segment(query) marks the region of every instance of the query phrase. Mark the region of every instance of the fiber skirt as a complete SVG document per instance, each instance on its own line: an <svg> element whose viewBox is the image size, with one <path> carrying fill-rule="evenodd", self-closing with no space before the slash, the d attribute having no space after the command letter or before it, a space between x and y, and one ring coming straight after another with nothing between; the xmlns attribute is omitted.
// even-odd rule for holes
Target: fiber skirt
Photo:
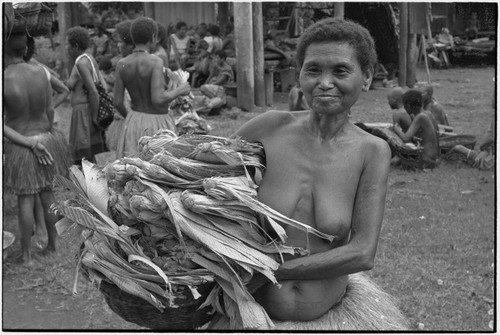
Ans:
<svg viewBox="0 0 500 335"><path fill-rule="evenodd" d="M138 154L138 142L141 137L154 135L159 129L168 129L177 134L175 123L175 120L171 114L150 114L133 111L129 111L123 125L123 130L119 136L117 150L117 159L128 156L134 156Z"/></svg>
<svg viewBox="0 0 500 335"><path fill-rule="evenodd" d="M272 320L275 326L272 330L306 331L315 330L324 330L339 331L343 330L356 331L396 331L409 330L409 325L407 320L398 308L393 297L383 291L370 279L365 274L359 273L349 275L347 290L344 298L324 315L314 320L305 322L293 321L278 321ZM229 319L222 317L213 321L208 328L216 330L229 329Z"/></svg>
<svg viewBox="0 0 500 335"><path fill-rule="evenodd" d="M3 183L4 189L17 195L35 194L47 190L51 190L53 181L55 175L61 175L66 176L71 165L71 153L64 134L56 129L30 137L35 139L46 147L54 159L53 164L48 166L39 164L35 154L30 148L12 143L11 141L5 140L4 146Z"/></svg>

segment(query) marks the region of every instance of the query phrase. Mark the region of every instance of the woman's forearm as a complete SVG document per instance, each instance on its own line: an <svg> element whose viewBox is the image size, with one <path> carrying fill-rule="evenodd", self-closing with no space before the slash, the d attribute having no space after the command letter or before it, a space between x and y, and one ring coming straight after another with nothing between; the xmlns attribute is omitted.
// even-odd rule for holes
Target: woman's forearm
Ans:
<svg viewBox="0 0 500 335"><path fill-rule="evenodd" d="M315 254L308 256L297 258L287 261L281 265L275 273L277 280L307 280L322 279L346 275L371 269L373 265L369 258L365 256L361 249L356 249L346 245L320 253Z"/></svg>
<svg viewBox="0 0 500 335"><path fill-rule="evenodd" d="M6 125L4 125L3 130L4 131L3 135L12 142L19 145L27 147L32 148L36 145L37 142L33 139L25 136L21 134L12 128Z"/></svg>

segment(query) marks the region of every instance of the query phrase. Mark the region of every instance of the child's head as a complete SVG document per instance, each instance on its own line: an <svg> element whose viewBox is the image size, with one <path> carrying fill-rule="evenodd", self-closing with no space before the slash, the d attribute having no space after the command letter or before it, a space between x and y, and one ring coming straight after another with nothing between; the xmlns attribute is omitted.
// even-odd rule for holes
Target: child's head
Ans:
<svg viewBox="0 0 500 335"><path fill-rule="evenodd" d="M112 69L112 63L110 58L108 57L102 57L99 62L99 69L104 72L107 73L111 71Z"/></svg>

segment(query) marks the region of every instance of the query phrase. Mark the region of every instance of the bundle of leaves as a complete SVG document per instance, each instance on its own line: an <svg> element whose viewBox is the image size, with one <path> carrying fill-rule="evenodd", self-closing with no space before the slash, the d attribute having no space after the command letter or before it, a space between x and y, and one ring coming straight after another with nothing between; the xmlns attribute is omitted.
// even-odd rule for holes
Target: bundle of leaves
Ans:
<svg viewBox="0 0 500 335"><path fill-rule="evenodd" d="M65 217L57 226L63 231L64 226L78 225L84 228L85 242L81 256L81 264L93 279L110 281L130 294L141 297L160 309L176 307L176 285L188 286L195 298L205 299L200 308L211 307L212 311L227 315L234 329L269 329L274 326L266 312L253 298L247 287L256 273L261 274L278 286L274 273L283 261L283 254L306 254L308 250L286 245L286 233L282 225L288 225L331 241L335 238L287 217L257 201L257 190L264 168L264 155L262 146L237 139L230 139L206 135L185 135L178 137L170 131L160 131L156 135L140 139L140 157L126 157L109 164L102 170L87 162L83 162L83 172L75 168L71 170L71 181L59 177L55 180L61 186L71 189L78 195L77 199L60 202L54 208ZM212 280L216 283L208 295L200 297L196 286ZM162 306L150 292L169 298L169 306Z"/></svg>

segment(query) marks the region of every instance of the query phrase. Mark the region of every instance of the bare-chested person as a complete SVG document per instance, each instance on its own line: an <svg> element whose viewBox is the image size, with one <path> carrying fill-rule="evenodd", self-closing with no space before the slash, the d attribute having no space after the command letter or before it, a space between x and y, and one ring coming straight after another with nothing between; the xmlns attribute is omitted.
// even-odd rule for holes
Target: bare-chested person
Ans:
<svg viewBox="0 0 500 335"><path fill-rule="evenodd" d="M354 284L358 278L369 279L360 273L373 267L383 216L390 162L390 150L387 143L355 126L349 119L349 113L362 91L367 91L370 87L376 55L373 39L367 30L354 22L337 18L331 18L314 23L302 35L297 46L297 63L300 69L299 81L310 110L293 112L285 111L269 111L254 118L242 126L234 135L250 142L262 142L266 156L266 171L258 190L259 200L283 214L326 233L337 236L332 243L285 225L287 244L304 248L310 245L310 255L287 257L274 273L281 287L268 282L254 292L255 300L262 305L279 330L376 330L405 329L407 325L404 318L394 305L376 296L374 282ZM214 322L213 329L223 328L222 318ZM253 291L255 282L250 282Z"/></svg>
<svg viewBox="0 0 500 335"><path fill-rule="evenodd" d="M70 164L70 158L69 149L63 134L53 128L53 112L52 89L45 71L39 66L25 63L23 59L26 49L27 37L25 33L13 33L4 44L4 75L3 98L4 120L4 160L3 183L4 189L17 194L18 204L18 217L21 236L22 257L24 264L33 265L33 261L31 253L31 239L35 222L34 206L36 194L40 198L44 213L44 217L48 238L48 244L45 252L55 251L57 233L55 227L57 216L49 212L49 208L55 200L52 188L53 177L57 174L65 175Z"/></svg>
<svg viewBox="0 0 500 335"><path fill-rule="evenodd" d="M114 95L114 103L119 112L126 117L123 131L118 141L117 158L134 155L138 152L138 140L143 136L151 136L160 129L167 129L177 132L173 116L168 113L168 106L171 101L179 96L186 95L191 91L188 83L182 84L172 91L167 91L163 69L163 59L149 53L154 49L157 42L157 25L155 21L146 17L141 17L134 20L130 29L131 35L135 48L130 55L119 60L116 67ZM124 105L124 95L125 89L129 92L131 99L131 109L128 113Z"/></svg>
<svg viewBox="0 0 500 335"><path fill-rule="evenodd" d="M405 109L412 119L412 123L407 131L403 132L401 128L395 125L393 129L402 140L409 143L414 137L418 137L421 141L421 145L423 148L423 152L420 161L416 162L411 162L411 166L424 169L431 169L437 167L440 159L439 137L439 133L438 125L433 114L429 111L423 109L423 97L420 91L412 89L403 94L403 104ZM404 168L406 162L402 162Z"/></svg>
<svg viewBox="0 0 500 335"><path fill-rule="evenodd" d="M404 89L400 87L396 87L391 89L387 96L388 103L392 110L392 117L393 125L398 125L405 133L411 125L411 119L408 113L404 110L402 98L404 93Z"/></svg>
<svg viewBox="0 0 500 335"><path fill-rule="evenodd" d="M431 112L436 120L438 124L442 125L449 126L449 123L443 106L434 98L433 93L434 93L432 85L424 85L420 90L423 96L423 109Z"/></svg>

